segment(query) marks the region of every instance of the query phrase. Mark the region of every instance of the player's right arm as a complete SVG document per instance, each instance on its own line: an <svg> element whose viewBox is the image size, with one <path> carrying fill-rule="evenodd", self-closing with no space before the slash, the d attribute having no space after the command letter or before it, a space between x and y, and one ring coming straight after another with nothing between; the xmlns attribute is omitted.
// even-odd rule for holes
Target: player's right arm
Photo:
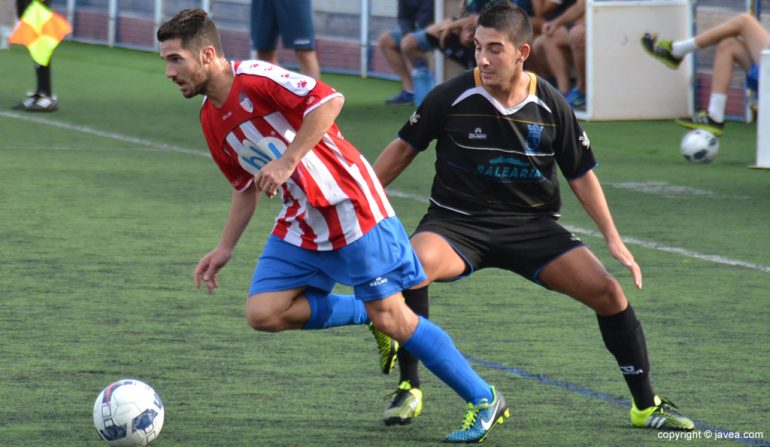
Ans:
<svg viewBox="0 0 770 447"><path fill-rule="evenodd" d="M256 187L252 181L248 187L241 191L233 190L232 194L230 211L217 247L203 257L198 263L194 272L195 287L200 289L201 281L206 285L208 293L212 293L214 289L218 287L217 273L229 260L238 241L247 227L256 208L259 198Z"/></svg>
<svg viewBox="0 0 770 447"><path fill-rule="evenodd" d="M397 137L386 147L373 164L373 168L378 178L384 187L388 186L393 180L395 180L412 161L417 156L418 152L405 141Z"/></svg>

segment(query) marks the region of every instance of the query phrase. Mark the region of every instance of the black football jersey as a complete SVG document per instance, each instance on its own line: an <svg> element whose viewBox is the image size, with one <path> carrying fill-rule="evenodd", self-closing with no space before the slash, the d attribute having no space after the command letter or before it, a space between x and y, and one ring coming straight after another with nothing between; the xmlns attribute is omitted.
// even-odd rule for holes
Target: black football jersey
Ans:
<svg viewBox="0 0 770 447"><path fill-rule="evenodd" d="M478 69L474 69L436 87L427 97L399 132L399 137L419 151L424 151L435 138L437 154L431 196L431 204L464 214L506 217L548 215L558 217L561 203L556 165L567 179L579 178L593 168L596 162L587 137L562 94L542 79L530 72L529 96L515 107L505 108L482 87Z"/></svg>

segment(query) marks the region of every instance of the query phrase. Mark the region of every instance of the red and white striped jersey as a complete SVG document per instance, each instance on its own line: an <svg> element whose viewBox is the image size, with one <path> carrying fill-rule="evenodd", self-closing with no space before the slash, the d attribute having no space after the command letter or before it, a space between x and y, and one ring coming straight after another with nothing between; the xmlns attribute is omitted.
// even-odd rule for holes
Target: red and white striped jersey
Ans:
<svg viewBox="0 0 770 447"><path fill-rule="evenodd" d="M262 61L234 61L232 65L235 76L229 96L220 109L205 99L200 112L201 125L213 158L225 176L236 190L241 191L248 187L262 166L281 155L294 138L306 115L330 99L341 95L329 86L314 79ZM382 220L395 214L371 166L354 146L344 139L336 124L330 127L320 142L304 156L290 178L280 189L283 209L276 219L273 234L296 246L313 250L335 250L354 242Z"/></svg>

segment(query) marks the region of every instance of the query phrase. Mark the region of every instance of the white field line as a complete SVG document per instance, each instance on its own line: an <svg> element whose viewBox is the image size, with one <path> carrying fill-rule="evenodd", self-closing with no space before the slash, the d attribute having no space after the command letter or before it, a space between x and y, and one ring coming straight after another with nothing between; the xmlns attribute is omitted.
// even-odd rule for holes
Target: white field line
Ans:
<svg viewBox="0 0 770 447"><path fill-rule="evenodd" d="M132 143L153 148L160 151L168 151L208 157L210 157L208 150L197 150L148 140L116 133L104 131L85 126L66 123L45 118L38 115L34 115L0 111L0 116L51 126L73 131L124 142Z"/></svg>
<svg viewBox="0 0 770 447"><path fill-rule="evenodd" d="M36 123L115 140L149 147L160 151L173 152L206 157L210 157L208 151L192 149L144 139L112 132L103 131L86 126L70 124L57 121L34 115L0 111L0 116ZM623 237L624 243L654 250L677 254L683 256L714 263L750 269L770 274L770 266L762 265L715 255L705 254L686 249L628 237ZM429 197L388 188L388 195L427 203ZM599 231L564 225L568 230L577 234L600 238L602 237Z"/></svg>

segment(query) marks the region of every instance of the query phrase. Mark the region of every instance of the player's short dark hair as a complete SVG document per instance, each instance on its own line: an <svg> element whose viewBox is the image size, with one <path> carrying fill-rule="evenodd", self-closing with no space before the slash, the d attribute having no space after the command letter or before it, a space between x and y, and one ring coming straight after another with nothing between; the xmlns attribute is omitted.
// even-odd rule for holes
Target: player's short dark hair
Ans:
<svg viewBox="0 0 770 447"><path fill-rule="evenodd" d="M223 56L220 33L215 24L203 9L195 8L183 10L161 25L155 35L160 43L170 39L180 38L183 48L197 52L209 44L214 47L218 55Z"/></svg>
<svg viewBox="0 0 770 447"><path fill-rule="evenodd" d="M528 15L523 9L507 0L500 0L489 4L483 8L479 16L477 24L483 27L492 28L506 33L510 41L516 45L527 43L531 44L533 39L533 30Z"/></svg>

